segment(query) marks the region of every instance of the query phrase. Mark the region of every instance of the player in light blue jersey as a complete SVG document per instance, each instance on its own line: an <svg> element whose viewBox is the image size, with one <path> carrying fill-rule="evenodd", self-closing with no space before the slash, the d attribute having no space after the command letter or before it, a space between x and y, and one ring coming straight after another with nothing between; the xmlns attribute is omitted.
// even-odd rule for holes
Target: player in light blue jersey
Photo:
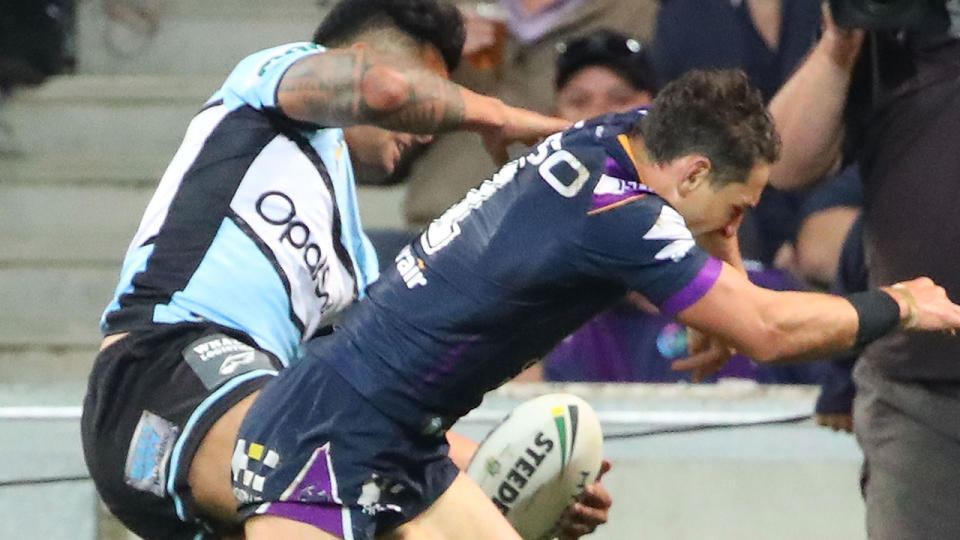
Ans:
<svg viewBox="0 0 960 540"><path fill-rule="evenodd" d="M257 390L280 369L296 362L301 345L330 324L330 317L359 298L378 276L376 256L362 230L357 209L355 168L387 175L410 148L429 140L431 134L461 129L481 133L490 151L501 157L510 142L532 142L567 125L564 121L508 106L496 99L476 94L447 80L460 58L464 29L457 9L436 0L343 0L322 22L312 42L292 43L261 51L242 60L191 122L180 147L163 176L127 252L116 293L100 321L105 338L90 378L82 425L85 458L103 500L128 527L144 538L191 538L230 529L235 507L227 469L200 467L211 450L203 444L208 433L217 433L222 415Z"/></svg>

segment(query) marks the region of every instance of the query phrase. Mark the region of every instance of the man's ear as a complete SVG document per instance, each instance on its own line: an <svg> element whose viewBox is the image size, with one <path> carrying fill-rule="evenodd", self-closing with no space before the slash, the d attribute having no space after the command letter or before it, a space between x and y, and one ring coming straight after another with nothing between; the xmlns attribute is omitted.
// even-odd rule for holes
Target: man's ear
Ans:
<svg viewBox="0 0 960 540"><path fill-rule="evenodd" d="M684 175L678 187L678 191L681 196L685 196L699 188L701 186L709 183L712 166L710 159L705 156L694 154L681 158L683 161L682 168Z"/></svg>

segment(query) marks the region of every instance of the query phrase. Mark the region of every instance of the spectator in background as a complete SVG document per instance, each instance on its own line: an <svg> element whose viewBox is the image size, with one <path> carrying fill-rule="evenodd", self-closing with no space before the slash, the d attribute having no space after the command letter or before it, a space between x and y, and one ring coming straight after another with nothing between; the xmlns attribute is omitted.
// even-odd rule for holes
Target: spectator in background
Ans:
<svg viewBox="0 0 960 540"><path fill-rule="evenodd" d="M742 68L768 101L799 65L814 43L821 19L819 2L812 0L670 0L664 2L658 16L652 59L661 85L692 69ZM827 184L817 193L818 212L813 216L804 194L783 192L770 187L766 189L758 207L750 213L741 229L740 239L744 256L771 265L777 263L790 269L806 280L822 286L829 286L846 232L856 215L857 209L848 206L844 187Z"/></svg>
<svg viewBox="0 0 960 540"><path fill-rule="evenodd" d="M688 329L670 318L640 307L637 302L624 302L596 317L561 342L546 358L542 364L531 367L522 380L666 383L691 380L690 373L671 369L671 362L688 356ZM749 379L762 383L787 384L813 384L821 381L825 367L821 362L786 365L760 364L740 354L733 356L718 372L703 381L710 382L725 378ZM803 285L785 272L766 268L749 260L746 264L750 280L757 285L774 290L803 290Z"/></svg>
<svg viewBox="0 0 960 540"><path fill-rule="evenodd" d="M533 365L516 380L522 381L671 382L690 380L690 373L671 370L671 362L688 355L687 328L659 314L654 307L639 297L632 297L597 316L559 344L542 363ZM648 105L656 92L656 77L645 50L638 41L610 30L601 30L559 45L556 66L556 110L561 117L573 121ZM818 383L822 368L818 363L783 366L761 365L739 355L732 358L710 381L725 377L750 379L770 383ZM785 272L764 268L760 263L751 262L747 271L754 283L776 290L801 290L804 286Z"/></svg>
<svg viewBox="0 0 960 540"><path fill-rule="evenodd" d="M716 68L743 68L752 83L759 88L767 102L799 64L813 45L820 22L819 2L812 0L669 0L664 2L658 15L652 60L661 84L668 82L693 69Z"/></svg>
<svg viewBox="0 0 960 540"><path fill-rule="evenodd" d="M500 63L491 67L474 68L467 60L453 75L453 79L473 90L507 100L513 99L520 106L541 112L553 112L556 49L557 45L600 28L608 28L635 36L640 41L650 42L659 2L651 0L500 0L497 5L505 17L508 29ZM419 228L430 222L463 196L484 174L493 172L497 166L483 151L479 139L468 136L451 135L437 138L423 157L411 167L404 210L409 227ZM467 42L474 49L465 48L464 56L468 57L478 49L490 46L497 32L491 27L497 22L494 17L486 18L468 9ZM477 174L463 175L463 170L473 171ZM487 39L471 39L479 34Z"/></svg>
<svg viewBox="0 0 960 540"><path fill-rule="evenodd" d="M559 54L556 63L555 92L555 108L557 115L571 121L581 120L613 112L621 112L636 107L649 105L656 91L655 77L641 43L637 40L611 30L604 29L558 45Z"/></svg>
<svg viewBox="0 0 960 540"><path fill-rule="evenodd" d="M809 190L803 192L798 210L797 226L792 242L783 244L778 250L774 263L774 267L787 269L814 287L826 290L834 286L844 249L854 222L859 217L863 201L863 196L859 165L851 164L836 176Z"/></svg>
<svg viewBox="0 0 960 540"><path fill-rule="evenodd" d="M944 2L914 3L918 9L927 5L937 24L921 30L904 30L902 21L875 19L871 22L882 29L869 32L841 27L826 16L823 36L805 62L769 105L784 142L782 157L770 178L782 188L805 188L842 161L859 161L864 188L863 242L869 285L892 283L903 275L921 273L939 282L952 298L960 297L960 222L956 215L956 201L960 199L960 62L960 0ZM960 371L960 338L946 333L921 336L893 333L866 348L853 370L856 387L853 428L865 457L861 487L865 497L867 533L871 539L960 539Z"/></svg>
<svg viewBox="0 0 960 540"><path fill-rule="evenodd" d="M0 94L7 95L14 87L40 84L48 77L62 71L68 64L66 49L68 25L65 1L42 0L27 2L4 2L0 7Z"/></svg>
<svg viewBox="0 0 960 540"><path fill-rule="evenodd" d="M820 393L815 408L815 418L818 424L837 430L851 432L853 428L853 418L852 413L855 394L855 385L852 378L852 371L857 358L862 351L854 350L832 360L824 367ZM844 243L835 281L831 290L834 294L845 295L868 290L869 284L863 247L863 221L861 215L853 224Z"/></svg>
<svg viewBox="0 0 960 540"><path fill-rule="evenodd" d="M4 2L0 5L0 106L16 87L38 85L52 75L59 73L68 67L72 61L67 52L67 42L72 23L73 4L65 0L32 0L34 1ZM0 117L0 155L19 153L13 134Z"/></svg>

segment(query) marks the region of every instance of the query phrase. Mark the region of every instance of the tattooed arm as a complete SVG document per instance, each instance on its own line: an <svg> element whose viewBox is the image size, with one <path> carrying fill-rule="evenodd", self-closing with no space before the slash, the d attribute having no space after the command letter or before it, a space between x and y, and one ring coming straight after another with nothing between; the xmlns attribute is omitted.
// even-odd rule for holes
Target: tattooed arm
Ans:
<svg viewBox="0 0 960 540"><path fill-rule="evenodd" d="M532 142L547 134L564 129L568 122L506 105L498 99L474 93L425 68L411 65L411 61L374 50L367 46L334 49L298 60L282 77L277 93L278 104L286 115L295 119L330 126L369 124L396 131L424 134L440 133L455 130L477 131L484 135L488 148L515 141Z"/></svg>

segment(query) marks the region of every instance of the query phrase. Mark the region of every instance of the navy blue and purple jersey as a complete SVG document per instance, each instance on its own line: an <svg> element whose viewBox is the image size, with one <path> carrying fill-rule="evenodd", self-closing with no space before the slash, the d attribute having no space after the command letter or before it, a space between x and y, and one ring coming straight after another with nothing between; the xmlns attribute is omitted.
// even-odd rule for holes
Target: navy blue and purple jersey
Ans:
<svg viewBox="0 0 960 540"><path fill-rule="evenodd" d="M391 267L368 290L368 298L355 307L333 337L309 342L308 353L322 358L383 411L401 421L420 423L409 415L458 416L478 405L484 393L516 375L530 359L538 358L598 312L614 304L632 289L641 293L671 317L699 300L717 280L722 264L698 248L681 215L639 179L627 135L644 118L644 110L605 116L548 137L527 155L509 163L433 222L414 242L402 250Z"/></svg>

